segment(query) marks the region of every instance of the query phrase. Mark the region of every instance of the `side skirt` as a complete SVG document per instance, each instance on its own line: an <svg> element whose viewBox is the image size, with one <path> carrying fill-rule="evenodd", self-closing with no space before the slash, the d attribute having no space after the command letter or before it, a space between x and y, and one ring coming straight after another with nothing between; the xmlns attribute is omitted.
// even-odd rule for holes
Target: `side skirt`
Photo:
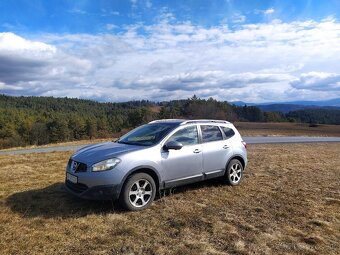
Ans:
<svg viewBox="0 0 340 255"><path fill-rule="evenodd" d="M216 170L209 172L192 176L166 181L163 184L163 188L166 189L178 186L186 185L192 183L203 181L209 179L220 177L224 175L224 171L226 170Z"/></svg>
<svg viewBox="0 0 340 255"><path fill-rule="evenodd" d="M198 174L200 175L196 175L182 178L178 179L171 180L169 181L165 181L163 185L164 189L170 188L173 187L180 186L192 183L197 182L204 180L204 175L202 174Z"/></svg>
<svg viewBox="0 0 340 255"><path fill-rule="evenodd" d="M217 170L209 172L204 173L204 179L210 179L220 177L224 175L225 171L226 170L221 169L223 170Z"/></svg>

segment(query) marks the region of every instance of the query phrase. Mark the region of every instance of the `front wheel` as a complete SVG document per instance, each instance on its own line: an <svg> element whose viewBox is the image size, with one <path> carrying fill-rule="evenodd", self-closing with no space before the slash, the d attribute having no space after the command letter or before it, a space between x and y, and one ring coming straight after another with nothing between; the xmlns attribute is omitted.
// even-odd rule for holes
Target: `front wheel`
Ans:
<svg viewBox="0 0 340 255"><path fill-rule="evenodd" d="M136 211L145 209L149 207L153 201L155 197L156 191L156 186L154 181L152 177L145 173L138 173L129 177L126 182L121 193L120 200L121 205L128 210L132 211Z"/></svg>
<svg viewBox="0 0 340 255"><path fill-rule="evenodd" d="M243 166L239 160L235 159L234 159L230 161L227 167L225 177L228 184L234 186L238 185L240 183L243 176Z"/></svg>

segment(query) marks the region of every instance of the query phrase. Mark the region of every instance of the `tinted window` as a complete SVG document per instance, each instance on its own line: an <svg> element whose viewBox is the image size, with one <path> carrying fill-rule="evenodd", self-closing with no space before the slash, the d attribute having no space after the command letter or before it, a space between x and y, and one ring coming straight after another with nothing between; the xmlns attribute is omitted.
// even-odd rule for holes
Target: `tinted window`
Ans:
<svg viewBox="0 0 340 255"><path fill-rule="evenodd" d="M192 126L192 127L185 128L178 131L173 135L171 137L168 141L176 141L182 143L182 145L189 145L198 144L198 135L196 126Z"/></svg>
<svg viewBox="0 0 340 255"><path fill-rule="evenodd" d="M214 141L223 140L222 134L217 126L213 126L203 125L201 127L202 134L202 138L203 142L209 142Z"/></svg>
<svg viewBox="0 0 340 255"><path fill-rule="evenodd" d="M225 127L222 126L221 128L223 131L227 139L230 138L235 135L235 133L233 129Z"/></svg>
<svg viewBox="0 0 340 255"><path fill-rule="evenodd" d="M141 126L131 131L125 135L120 138L117 142L119 143L135 145L149 146L157 143L162 139L172 130L177 127L177 125L171 124L158 123L156 124L149 124Z"/></svg>

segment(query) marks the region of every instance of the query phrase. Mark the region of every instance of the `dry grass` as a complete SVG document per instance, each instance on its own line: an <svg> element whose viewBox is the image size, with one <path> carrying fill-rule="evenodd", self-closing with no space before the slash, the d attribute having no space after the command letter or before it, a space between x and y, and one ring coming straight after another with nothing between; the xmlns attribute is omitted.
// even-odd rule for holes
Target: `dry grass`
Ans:
<svg viewBox="0 0 340 255"><path fill-rule="evenodd" d="M31 145L19 147L14 147L6 149L1 149L1 151L8 151L21 149L38 148L50 147L59 146L66 146L77 145L92 144L104 142L113 140L116 138L95 138L97 139L92 139L73 141L56 143L52 143L43 145Z"/></svg>
<svg viewBox="0 0 340 255"><path fill-rule="evenodd" d="M268 123L246 122L236 122L235 125L243 136L336 136L340 136L340 125L318 125L315 127L311 127L306 123Z"/></svg>
<svg viewBox="0 0 340 255"><path fill-rule="evenodd" d="M249 148L249 165L242 185L235 187L226 186L217 181L192 185L176 189L172 195L167 195L157 200L151 208L145 211L132 213L121 211L109 202L92 202L84 201L68 196L63 189L64 167L71 152L62 152L6 156L0 156L0 254L193 254L340 254L340 248L340 156L340 144L271 145L254 145Z"/></svg>

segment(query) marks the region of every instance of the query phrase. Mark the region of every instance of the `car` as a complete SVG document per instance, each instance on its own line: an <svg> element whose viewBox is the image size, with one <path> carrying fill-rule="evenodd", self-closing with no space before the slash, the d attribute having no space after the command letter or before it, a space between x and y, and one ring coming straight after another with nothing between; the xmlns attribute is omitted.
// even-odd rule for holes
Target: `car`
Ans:
<svg viewBox="0 0 340 255"><path fill-rule="evenodd" d="M233 124L227 121L219 120L197 120L165 119L163 120L156 120L136 128L116 140L87 146L74 153L69 160L66 169L65 187L70 193L84 199L99 200L118 200L125 209L135 211L148 208L153 201L158 191L213 178L222 178L230 185L237 185L241 182L247 163L247 151L246 144Z"/></svg>

